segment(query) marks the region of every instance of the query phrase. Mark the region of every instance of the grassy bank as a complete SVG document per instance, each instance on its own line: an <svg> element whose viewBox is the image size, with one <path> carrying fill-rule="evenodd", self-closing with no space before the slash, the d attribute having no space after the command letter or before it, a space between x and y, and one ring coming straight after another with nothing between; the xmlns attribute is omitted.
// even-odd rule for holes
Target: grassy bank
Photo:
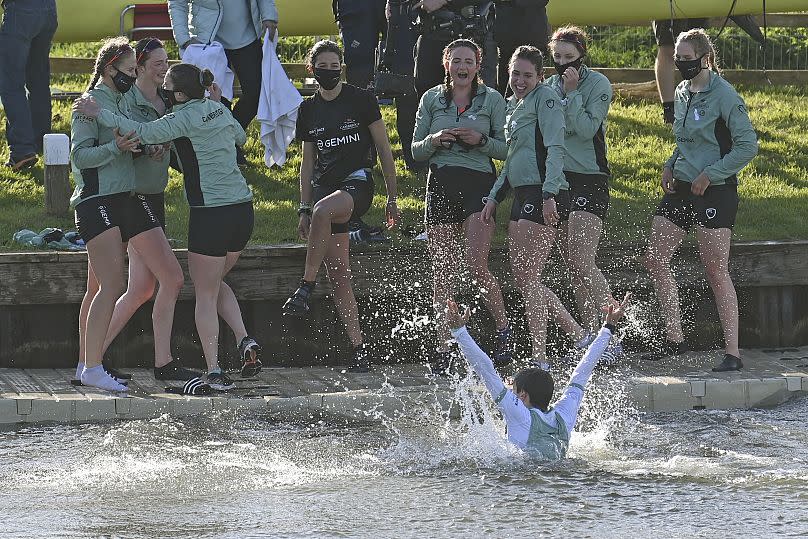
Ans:
<svg viewBox="0 0 808 539"><path fill-rule="evenodd" d="M808 141L804 135L808 130L808 103L803 89L785 87L741 88L760 138L760 155L741 174L740 196L742 200L734 236L736 240L781 239L808 239ZM617 98L611 109L607 134L610 161L613 172L611 206L607 223L606 242L642 241L646 237L650 217L660 197L658 182L660 167L673 149L670 129L661 123L659 104L628 101ZM300 149L298 143L291 146L286 167L268 170L263 163L263 149L258 138L257 126L252 124L246 149L251 166L245 173L255 193L256 223L253 244L296 242L296 233ZM19 249L11 243L11 235L20 228L40 229L50 225L73 229L72 217L55 218L45 215L43 205L43 171L41 167L16 174L0 167L0 249L5 251ZM397 159L400 187L399 201L405 224L419 228L423 213L424 181L404 169L395 124L395 110L391 107L382 107ZM168 232L182 246L186 238L188 209L184 200L181 177L172 171L167 196ZM69 133L70 103L54 102L53 132ZM53 86L67 90L83 89L88 78L80 76L54 76ZM365 220L372 224L381 223L384 200L383 184L379 181L376 203ZM0 109L0 158L6 160L5 121ZM72 46L59 51L67 55L79 55L83 50ZM499 241L504 238L504 222L500 222Z"/></svg>

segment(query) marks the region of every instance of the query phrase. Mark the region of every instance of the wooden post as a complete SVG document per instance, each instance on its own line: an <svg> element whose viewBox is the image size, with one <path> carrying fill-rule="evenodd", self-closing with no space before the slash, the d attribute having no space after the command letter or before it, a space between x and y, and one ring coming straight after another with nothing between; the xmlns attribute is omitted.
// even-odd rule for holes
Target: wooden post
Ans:
<svg viewBox="0 0 808 539"><path fill-rule="evenodd" d="M69 162L70 150L70 141L68 136L64 134L44 134L43 141L45 166L44 172L45 207L47 213L53 215L63 215L68 212L70 196L72 191L69 178L70 170Z"/></svg>

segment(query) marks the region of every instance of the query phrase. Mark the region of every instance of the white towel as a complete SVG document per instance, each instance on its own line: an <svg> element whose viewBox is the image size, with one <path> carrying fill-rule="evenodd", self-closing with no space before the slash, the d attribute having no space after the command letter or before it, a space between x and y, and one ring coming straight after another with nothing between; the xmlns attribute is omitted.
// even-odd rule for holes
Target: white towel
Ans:
<svg viewBox="0 0 808 539"><path fill-rule="evenodd" d="M180 52L182 62L195 65L201 69L208 69L213 73L215 82L218 84L222 91L222 96L231 101L233 100L233 86L235 77L233 72L228 66L228 62L224 48L218 41L213 41L209 44L192 44Z"/></svg>
<svg viewBox="0 0 808 539"><path fill-rule="evenodd" d="M285 72L276 53L278 34L276 30L275 42L269 39L268 33L264 36L262 70L262 83L257 118L260 123L260 139L265 148L265 162L268 167L275 165L282 166L286 160L286 152L295 135L295 129L299 106L302 102L302 98L299 92L292 83Z"/></svg>

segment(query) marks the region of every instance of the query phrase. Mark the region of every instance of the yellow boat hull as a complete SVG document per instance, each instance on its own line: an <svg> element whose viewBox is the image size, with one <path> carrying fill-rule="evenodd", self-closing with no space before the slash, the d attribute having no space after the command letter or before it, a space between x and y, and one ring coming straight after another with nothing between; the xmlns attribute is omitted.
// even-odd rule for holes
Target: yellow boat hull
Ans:
<svg viewBox="0 0 808 539"><path fill-rule="evenodd" d="M554 26L570 23L585 25L627 24L670 18L670 0L610 0L566 0L549 2L548 15ZM55 40L61 42L79 42L94 41L120 33L122 9L133 3L165 3L165 0L57 0L59 26ZM338 32L331 9L331 0L276 0L280 18L280 30L282 36L303 35L333 35ZM676 18L725 16L732 4L731 0L674 0L674 13ZM808 0L767 0L767 11L772 12L804 11L808 6ZM762 12L762 0L737 0L734 14L754 14ZM124 18L124 31L132 29L133 17L131 11Z"/></svg>

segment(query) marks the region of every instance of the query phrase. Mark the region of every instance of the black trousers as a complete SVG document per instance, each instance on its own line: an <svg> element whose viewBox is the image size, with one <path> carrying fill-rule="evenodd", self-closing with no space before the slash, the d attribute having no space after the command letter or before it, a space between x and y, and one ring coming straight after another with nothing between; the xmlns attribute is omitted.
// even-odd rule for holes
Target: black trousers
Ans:
<svg viewBox="0 0 808 539"><path fill-rule="evenodd" d="M261 41L257 40L252 43L239 49L225 50L229 65L238 79L241 87L242 93L234 107L229 100L222 98L222 102L232 111L234 117L246 131L250 122L256 117L257 113L262 81L262 63L263 55Z"/></svg>

